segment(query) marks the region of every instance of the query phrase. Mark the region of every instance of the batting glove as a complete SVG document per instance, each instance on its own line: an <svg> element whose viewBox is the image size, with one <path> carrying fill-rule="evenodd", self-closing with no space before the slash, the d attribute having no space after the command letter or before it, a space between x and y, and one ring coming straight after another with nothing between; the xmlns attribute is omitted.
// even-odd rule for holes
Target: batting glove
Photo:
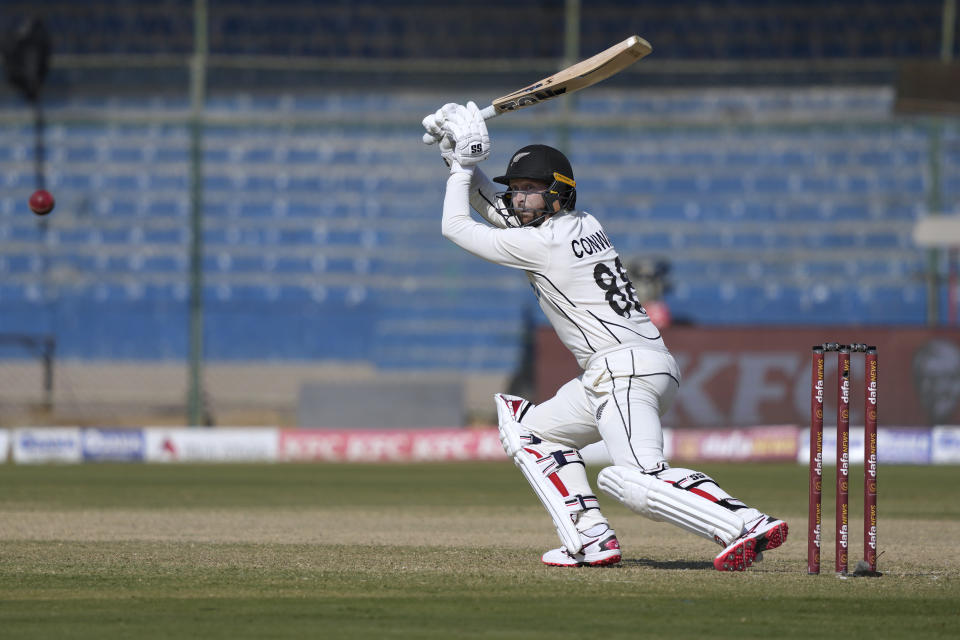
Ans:
<svg viewBox="0 0 960 640"><path fill-rule="evenodd" d="M423 137L423 142L428 145L439 143L444 135L443 127L447 119L463 107L455 103L447 103L435 112L429 114L423 118L422 123L426 131Z"/></svg>
<svg viewBox="0 0 960 640"><path fill-rule="evenodd" d="M454 145L454 162L464 168L475 166L487 158L490 152L490 140L485 122L476 104L471 101L465 106L459 106L453 112L448 114L443 124L442 129L446 137L450 138Z"/></svg>
<svg viewBox="0 0 960 640"><path fill-rule="evenodd" d="M434 113L429 114L423 118L422 123L426 131L422 138L424 143L428 145L439 144L440 154L447 166L451 166L454 160L454 143L444 132L443 127L448 117L453 114L461 107L455 103L448 103Z"/></svg>

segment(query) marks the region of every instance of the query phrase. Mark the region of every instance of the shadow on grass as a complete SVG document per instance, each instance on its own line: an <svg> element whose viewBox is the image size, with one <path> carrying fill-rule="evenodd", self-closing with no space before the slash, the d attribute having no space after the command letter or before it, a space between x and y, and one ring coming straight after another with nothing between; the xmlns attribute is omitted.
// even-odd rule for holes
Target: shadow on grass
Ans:
<svg viewBox="0 0 960 640"><path fill-rule="evenodd" d="M665 561L646 558L640 558L632 559L624 558L621 562L622 566L639 567L667 570L714 570L712 562L704 561L669 560Z"/></svg>

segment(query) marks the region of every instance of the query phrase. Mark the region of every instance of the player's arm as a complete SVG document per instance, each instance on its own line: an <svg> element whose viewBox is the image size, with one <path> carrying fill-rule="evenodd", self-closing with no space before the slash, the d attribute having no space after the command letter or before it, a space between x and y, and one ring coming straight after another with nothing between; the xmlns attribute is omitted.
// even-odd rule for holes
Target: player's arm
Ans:
<svg viewBox="0 0 960 640"><path fill-rule="evenodd" d="M446 105L436 113L425 118L423 123L429 135L441 135L441 152L450 169L444 201L442 231L445 237L467 251L492 262L526 270L543 269L549 258L548 246L541 234L528 229L494 228L473 220L470 215L471 196L477 165L489 156L490 141L484 120L475 104L470 101L466 106ZM481 202L485 190L489 198L492 188L484 176L477 181Z"/></svg>
<svg viewBox="0 0 960 640"><path fill-rule="evenodd" d="M498 204L495 193L504 190L498 187L479 167L475 167L470 187L470 206L486 220L497 227L504 228L508 227L507 218L497 210Z"/></svg>
<svg viewBox="0 0 960 640"><path fill-rule="evenodd" d="M542 234L535 229L523 228L494 228L473 220L469 214L469 200L470 186L474 171L470 168L462 168L452 171L448 179L444 202L442 228L443 236L474 255L495 263L519 269L539 271L546 268L549 258L548 246Z"/></svg>
<svg viewBox="0 0 960 640"><path fill-rule="evenodd" d="M433 113L427 115L422 122L426 132L423 137L425 144L438 144L441 156L447 166L451 167L457 156L456 143L450 134L448 120L464 119L467 109L455 103L448 103ZM504 228L508 226L506 218L498 212L496 193L501 190L480 170L476 167L470 187L470 204L485 220L498 227ZM483 159L489 154L489 137L485 130L476 132L478 143L484 146Z"/></svg>

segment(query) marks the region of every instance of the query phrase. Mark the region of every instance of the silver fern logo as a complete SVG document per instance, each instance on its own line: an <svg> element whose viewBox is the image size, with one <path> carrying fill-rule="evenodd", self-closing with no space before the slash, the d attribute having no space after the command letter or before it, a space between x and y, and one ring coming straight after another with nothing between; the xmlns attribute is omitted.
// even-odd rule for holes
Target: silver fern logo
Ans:
<svg viewBox="0 0 960 640"><path fill-rule="evenodd" d="M510 162L511 166L516 163L521 159L526 156L530 154L530 152L520 152L515 155Z"/></svg>
<svg viewBox="0 0 960 640"><path fill-rule="evenodd" d="M605 407L608 403L610 399L606 400L601 404L597 410L596 415L596 421L599 422L600 420Z"/></svg>

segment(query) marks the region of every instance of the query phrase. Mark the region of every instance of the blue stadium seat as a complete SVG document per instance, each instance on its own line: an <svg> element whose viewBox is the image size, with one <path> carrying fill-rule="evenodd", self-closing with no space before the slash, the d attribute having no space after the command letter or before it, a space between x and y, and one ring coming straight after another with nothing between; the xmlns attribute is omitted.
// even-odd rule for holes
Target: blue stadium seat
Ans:
<svg viewBox="0 0 960 640"><path fill-rule="evenodd" d="M189 176L185 172L181 174L151 174L148 181L148 188L152 190L167 192L185 192L190 186Z"/></svg>
<svg viewBox="0 0 960 640"><path fill-rule="evenodd" d="M320 161L319 153L317 149L312 148L302 149L304 148L288 149L286 156L286 162L292 165L297 165L301 164L311 166L317 166Z"/></svg>
<svg viewBox="0 0 960 640"><path fill-rule="evenodd" d="M189 150L185 147L161 147L156 149L153 155L153 161L159 163L171 163L186 164L190 159Z"/></svg>
<svg viewBox="0 0 960 640"><path fill-rule="evenodd" d="M734 195L738 194L743 195L746 191L746 186L743 177L737 174L731 175L714 175L709 178L708 192L711 194L722 195Z"/></svg>
<svg viewBox="0 0 960 640"><path fill-rule="evenodd" d="M0 282L0 305L6 305L34 301L38 298L39 291L33 291L30 287L36 288L32 285L27 285L16 283L6 283ZM17 330L16 326L10 323L10 316L13 313L8 312L8 316L0 319L0 331L8 331L12 332ZM36 326L24 325L21 330L36 330Z"/></svg>
<svg viewBox="0 0 960 640"><path fill-rule="evenodd" d="M144 258L141 268L142 272L153 273L185 273L186 261L175 255L155 255Z"/></svg>
<svg viewBox="0 0 960 640"><path fill-rule="evenodd" d="M133 174L106 174L102 176L102 187L107 190L120 192L127 191L139 191L141 187L139 177Z"/></svg>
<svg viewBox="0 0 960 640"><path fill-rule="evenodd" d="M272 163L274 161L275 149L271 147L260 147L256 148L247 149L242 156L242 162L247 163L255 164L259 163L264 164Z"/></svg>
<svg viewBox="0 0 960 640"><path fill-rule="evenodd" d="M677 200L670 200L657 198L649 205L649 218L653 220L684 220L686 207L684 202Z"/></svg>
<svg viewBox="0 0 960 640"><path fill-rule="evenodd" d="M177 200L163 199L151 200L147 207L147 216L158 218L167 217L181 217L186 215L188 207L186 202Z"/></svg>
<svg viewBox="0 0 960 640"><path fill-rule="evenodd" d="M121 164L126 164L142 162L143 158L143 149L138 147L112 147L109 151L108 161Z"/></svg>
<svg viewBox="0 0 960 640"><path fill-rule="evenodd" d="M883 149L872 149L859 153L856 159L856 163L861 166L868 168L874 168L881 167L886 168L894 166L894 154L891 148L885 148Z"/></svg>
<svg viewBox="0 0 960 640"><path fill-rule="evenodd" d="M35 188L35 175L29 171L11 171L7 177L7 186L13 188L24 190Z"/></svg>
<svg viewBox="0 0 960 640"><path fill-rule="evenodd" d="M780 173L782 174L760 174L752 181L753 187L758 193L765 194L782 194L790 192L790 188L789 175Z"/></svg>
<svg viewBox="0 0 960 640"><path fill-rule="evenodd" d="M255 175L249 174L244 176L242 188L244 192L276 191L276 177L273 175Z"/></svg>
<svg viewBox="0 0 960 640"><path fill-rule="evenodd" d="M781 207L782 217L785 221L798 222L807 222L820 220L824 218L821 203L817 200L805 200L791 202ZM780 217L779 212L776 216Z"/></svg>
<svg viewBox="0 0 960 640"><path fill-rule="evenodd" d="M743 201L736 201L740 203L736 208L739 213L738 216L747 221L756 221L769 222L774 220L778 217L775 203L770 200L760 200L751 198Z"/></svg>
<svg viewBox="0 0 960 640"><path fill-rule="evenodd" d="M278 246L317 246L318 242L317 236L313 229L305 228L295 228L291 229L282 229L277 231L277 242Z"/></svg>
<svg viewBox="0 0 960 640"><path fill-rule="evenodd" d="M272 217L272 202L242 200L239 206L238 215L243 218L262 218L266 219Z"/></svg>
<svg viewBox="0 0 960 640"><path fill-rule="evenodd" d="M288 256L283 256L279 257L275 257L268 261L267 266L268 271L279 274L308 274L313 272L313 267L312 260L306 257Z"/></svg>
<svg viewBox="0 0 960 640"><path fill-rule="evenodd" d="M93 163L98 161L98 153L96 148L92 146L84 145L83 146L69 147L65 148L65 161L69 163Z"/></svg>
<svg viewBox="0 0 960 640"><path fill-rule="evenodd" d="M857 234L857 240L860 245L871 249L878 250L894 249L912 245L912 241L910 241L901 234L890 232L878 232L862 231Z"/></svg>
<svg viewBox="0 0 960 640"><path fill-rule="evenodd" d="M232 203L221 200L215 200L209 197L205 197L203 204L202 213L205 219L210 218L215 219L225 217L232 215L231 204Z"/></svg>
<svg viewBox="0 0 960 640"><path fill-rule="evenodd" d="M40 273L43 267L43 261L38 255L32 254L15 254L6 256L4 260L4 272L11 275L26 273Z"/></svg>
<svg viewBox="0 0 960 640"><path fill-rule="evenodd" d="M139 201L130 199L122 196L111 197L104 198L104 205L107 212L110 216L123 217L130 217L138 215L140 210Z"/></svg>
<svg viewBox="0 0 960 640"><path fill-rule="evenodd" d="M869 220L871 217L871 212L869 206L860 199L856 199L851 201L838 201L832 204L831 211L831 217L836 220Z"/></svg>
<svg viewBox="0 0 960 640"><path fill-rule="evenodd" d="M166 245L185 246L187 238L187 234L185 229L179 227L170 229L146 229L142 235L142 242L146 244L157 245Z"/></svg>
<svg viewBox="0 0 960 640"><path fill-rule="evenodd" d="M100 242L109 245L129 245L133 244L133 237L130 228L118 228L116 229L102 229L100 232Z"/></svg>
<svg viewBox="0 0 960 640"><path fill-rule="evenodd" d="M60 230L55 234L56 242L62 245L87 245L92 244L96 235L93 229L89 229L81 228L79 229L66 229Z"/></svg>
<svg viewBox="0 0 960 640"><path fill-rule="evenodd" d="M71 171L55 174L50 176L51 182L51 187L57 190L69 190L74 192L91 190L93 186L93 177L91 173L85 172L75 172Z"/></svg>
<svg viewBox="0 0 960 640"><path fill-rule="evenodd" d="M660 187L659 192L669 196L691 196L701 191L700 183L696 176L688 175L674 175L665 177Z"/></svg>

